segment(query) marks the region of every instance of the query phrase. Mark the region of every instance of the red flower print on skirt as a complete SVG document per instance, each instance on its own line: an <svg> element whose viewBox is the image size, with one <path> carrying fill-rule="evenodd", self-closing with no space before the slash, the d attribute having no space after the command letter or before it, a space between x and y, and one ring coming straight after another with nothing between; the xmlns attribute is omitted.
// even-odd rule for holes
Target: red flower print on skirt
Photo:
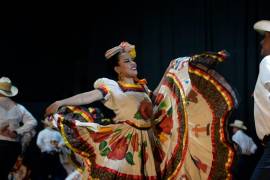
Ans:
<svg viewBox="0 0 270 180"><path fill-rule="evenodd" d="M143 119L146 120L152 117L153 113L153 107L151 102L145 99L146 100L141 101L139 109L139 111Z"/></svg>
<svg viewBox="0 0 270 180"><path fill-rule="evenodd" d="M116 160L121 160L125 158L128 147L127 141L126 137L121 137L121 138L114 142L111 146L111 152L109 152L108 157L109 159Z"/></svg>
<svg viewBox="0 0 270 180"><path fill-rule="evenodd" d="M148 152L146 150L146 146L144 145L142 145L142 150L143 162L144 166L145 165L148 159Z"/></svg>
<svg viewBox="0 0 270 180"><path fill-rule="evenodd" d="M134 153L135 152L139 151L138 150L139 141L138 140L138 135L139 134L135 133L132 138L131 142Z"/></svg>
<svg viewBox="0 0 270 180"><path fill-rule="evenodd" d="M170 134L173 126L173 123L172 116L165 115L167 116L164 116L159 125L159 127L163 130L161 131L167 134Z"/></svg>
<svg viewBox="0 0 270 180"><path fill-rule="evenodd" d="M112 133L112 131L109 131L105 132L91 132L90 135L92 138L94 142L99 143L103 141L109 137Z"/></svg>

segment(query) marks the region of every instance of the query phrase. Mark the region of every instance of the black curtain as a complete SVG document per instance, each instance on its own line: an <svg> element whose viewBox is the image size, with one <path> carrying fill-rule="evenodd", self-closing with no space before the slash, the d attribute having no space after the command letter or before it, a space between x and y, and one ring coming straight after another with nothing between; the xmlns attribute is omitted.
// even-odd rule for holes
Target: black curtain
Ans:
<svg viewBox="0 0 270 180"><path fill-rule="evenodd" d="M253 116L253 101L252 96L258 72L258 65L261 58L259 54L259 42L261 37L253 30L253 25L257 20L270 19L270 0L208 0L160 1L156 0L152 2L130 1L99 2L99 5L74 3L57 5L53 4L32 4L20 6L16 9L12 6L3 7L4 11L1 18L0 39L1 51L0 55L1 61L1 76L8 76L19 89L19 93L15 100L27 105L34 114L41 118L45 108L50 102L93 89L93 83L97 78L106 76L104 52L122 41L127 41L136 45L138 68L141 76L148 79L149 87L154 89L162 76L165 69L172 59L182 56L188 56L205 51L216 51L224 49L230 53L229 59L218 67L219 72L228 80L238 93L240 104L232 117L242 119L249 127L254 127Z"/></svg>

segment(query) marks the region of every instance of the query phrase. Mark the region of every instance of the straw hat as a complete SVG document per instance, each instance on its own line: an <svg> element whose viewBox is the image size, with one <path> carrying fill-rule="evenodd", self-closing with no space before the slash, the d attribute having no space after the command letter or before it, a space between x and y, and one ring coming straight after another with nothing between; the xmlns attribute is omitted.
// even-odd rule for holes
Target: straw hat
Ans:
<svg viewBox="0 0 270 180"><path fill-rule="evenodd" d="M262 34L264 34L266 32L270 32L270 21L268 20L261 20L257 22L256 22L253 27L254 27L255 30Z"/></svg>
<svg viewBox="0 0 270 180"><path fill-rule="evenodd" d="M235 127L245 130L247 129L246 125L245 127L243 121L239 120L235 120L233 124L232 122L230 125L231 127Z"/></svg>
<svg viewBox="0 0 270 180"><path fill-rule="evenodd" d="M17 87L13 86L10 79L7 77L1 77L0 80L0 94L1 94L7 97L12 97L16 95L17 95L18 91Z"/></svg>

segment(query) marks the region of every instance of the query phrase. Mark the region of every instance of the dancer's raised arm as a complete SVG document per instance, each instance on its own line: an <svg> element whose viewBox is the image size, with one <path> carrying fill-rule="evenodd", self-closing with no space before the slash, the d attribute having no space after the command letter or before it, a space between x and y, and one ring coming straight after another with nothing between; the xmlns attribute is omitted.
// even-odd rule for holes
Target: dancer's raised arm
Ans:
<svg viewBox="0 0 270 180"><path fill-rule="evenodd" d="M89 104L96 101L103 99L103 97L102 92L96 89L91 91L79 94L73 96L65 99L56 101L47 107L45 114L45 116L55 113L61 106L72 105L76 106L77 105L84 105Z"/></svg>

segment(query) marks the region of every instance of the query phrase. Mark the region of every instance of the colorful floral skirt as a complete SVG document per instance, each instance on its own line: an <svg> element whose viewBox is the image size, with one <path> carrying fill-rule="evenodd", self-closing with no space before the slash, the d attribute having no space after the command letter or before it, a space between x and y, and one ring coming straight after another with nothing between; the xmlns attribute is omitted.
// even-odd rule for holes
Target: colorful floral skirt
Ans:
<svg viewBox="0 0 270 180"><path fill-rule="evenodd" d="M223 58L217 54L208 54L196 57L198 59L189 59L188 72L190 82L183 79L180 66L184 64L181 59L178 59L177 64L168 72L156 97L153 101L154 107L154 114L151 126L143 127L136 127L131 123L127 121L116 123L102 117L100 112L95 109L70 106L61 108L58 113L57 126L63 137L68 147L83 158L84 162L84 178L89 179L191 179L228 179L231 177L230 170L232 163L233 155L233 151L227 141L226 128L227 120L231 111L237 104L234 93L223 77L216 73L213 69L209 69L206 65L218 61ZM90 122L90 126L78 126L75 120L82 122ZM188 83L192 83L187 97L186 89ZM205 64L200 62L208 62Z"/></svg>

